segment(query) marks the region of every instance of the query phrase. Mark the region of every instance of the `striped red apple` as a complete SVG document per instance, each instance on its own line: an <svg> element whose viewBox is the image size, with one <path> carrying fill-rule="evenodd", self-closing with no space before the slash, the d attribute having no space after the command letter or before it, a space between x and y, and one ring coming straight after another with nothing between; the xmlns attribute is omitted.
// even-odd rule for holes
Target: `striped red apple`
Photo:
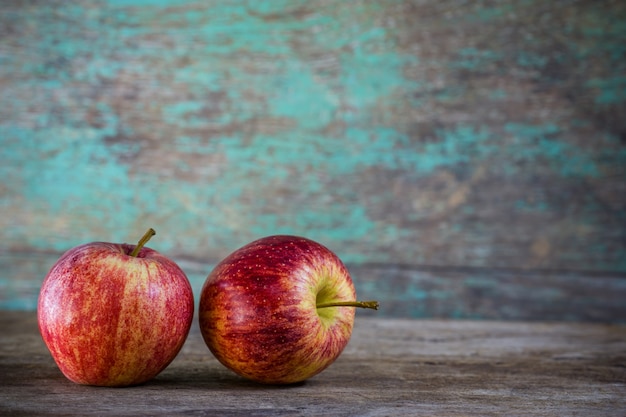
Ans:
<svg viewBox="0 0 626 417"><path fill-rule="evenodd" d="M151 228L136 245L94 242L75 247L66 252L51 268L42 285L38 303L38 322L41 335L52 356L65 376L75 383L102 386L125 386L141 384L155 377L174 359L186 340L193 317L194 301L191 286L186 276L176 263L158 252L144 246L155 232Z"/></svg>
<svg viewBox="0 0 626 417"><path fill-rule="evenodd" d="M199 315L200 329L207 346L221 363L239 375L254 381L269 384L288 384L303 381L321 372L334 362L348 343L352 332L356 307L378 309L378 303L374 301L356 302L355 289L350 275L341 260L328 248L307 238L292 236L269 236L250 243L235 251L220 262L208 276L200 294Z"/></svg>

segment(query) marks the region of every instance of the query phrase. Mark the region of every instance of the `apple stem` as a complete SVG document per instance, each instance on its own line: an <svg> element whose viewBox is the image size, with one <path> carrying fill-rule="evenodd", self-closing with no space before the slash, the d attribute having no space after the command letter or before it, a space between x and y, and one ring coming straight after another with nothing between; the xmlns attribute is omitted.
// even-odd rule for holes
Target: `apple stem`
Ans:
<svg viewBox="0 0 626 417"><path fill-rule="evenodd" d="M353 307L366 308L371 309L378 310L379 306L379 301L336 301L334 302L321 303L316 305L317 308L338 307L344 306L349 307Z"/></svg>
<svg viewBox="0 0 626 417"><path fill-rule="evenodd" d="M138 243L134 249L129 256L136 257L141 249L150 239L150 238L156 234L155 230L151 228L148 229L148 230L138 242Z"/></svg>

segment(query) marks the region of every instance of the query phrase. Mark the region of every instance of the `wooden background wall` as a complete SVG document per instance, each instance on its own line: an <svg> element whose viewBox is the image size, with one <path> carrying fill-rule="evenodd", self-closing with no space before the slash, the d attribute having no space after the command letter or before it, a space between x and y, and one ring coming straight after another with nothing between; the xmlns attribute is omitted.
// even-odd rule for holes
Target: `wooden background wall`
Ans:
<svg viewBox="0 0 626 417"><path fill-rule="evenodd" d="M149 226L158 231L149 245L179 261L198 292L212 265L235 248L264 235L283 233L304 235L324 243L339 254L352 271L360 298L380 298L383 316L616 321L626 320L626 1L527 0L473 1L449 0L269 0L188 1L184 0L2 0L0 4L0 308L34 309L41 280L59 254L77 244L98 240L134 243Z"/></svg>

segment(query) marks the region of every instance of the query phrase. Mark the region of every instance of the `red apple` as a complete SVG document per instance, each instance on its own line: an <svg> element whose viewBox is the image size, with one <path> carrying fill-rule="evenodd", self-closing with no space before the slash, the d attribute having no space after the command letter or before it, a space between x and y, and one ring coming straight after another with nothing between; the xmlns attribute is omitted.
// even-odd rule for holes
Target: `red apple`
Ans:
<svg viewBox="0 0 626 417"><path fill-rule="evenodd" d="M202 335L210 350L221 363L239 375L258 382L270 384L288 384L305 380L324 370L338 357L350 339L355 315L354 307L378 308L378 302L357 302L352 280L345 266L337 256L323 245L302 237L288 236L270 236L255 241L235 251L219 263L209 275L202 289L199 307L199 322Z"/></svg>
<svg viewBox="0 0 626 417"><path fill-rule="evenodd" d="M52 356L65 376L75 383L102 386L126 386L140 384L154 378L174 359L186 340L193 317L194 301L191 286L186 276L176 263L154 250L143 246L155 232L151 228L137 245L96 242L80 245L69 250L52 266L43 283L38 302L38 320L40 332Z"/></svg>

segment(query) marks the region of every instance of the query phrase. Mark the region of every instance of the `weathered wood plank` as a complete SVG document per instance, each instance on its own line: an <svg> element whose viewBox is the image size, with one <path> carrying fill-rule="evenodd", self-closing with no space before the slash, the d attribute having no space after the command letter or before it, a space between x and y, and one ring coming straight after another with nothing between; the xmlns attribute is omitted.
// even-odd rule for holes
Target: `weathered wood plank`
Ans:
<svg viewBox="0 0 626 417"><path fill-rule="evenodd" d="M381 309L376 312L361 312L367 316L406 318L433 318L544 321L564 321L626 323L626 280L622 274L578 271L548 271L504 269L434 267L392 266L381 264L347 264L360 299L378 299L381 303ZM0 253L0 307L22 310L34 310L42 281L48 270L59 257L59 253ZM186 273L192 286L197 304L202 285L215 263L201 263L185 258L176 260Z"/></svg>
<svg viewBox="0 0 626 417"><path fill-rule="evenodd" d="M561 271L483 268L423 267L377 264L347 264L353 278L359 297L363 299L378 299L382 304L381 310L372 314L383 317L414 318L462 318L504 320L600 322L613 323L626 323L626 280L622 273L607 273L591 271ZM0 306L6 309L35 310L41 284L48 270L59 257L61 253L21 252L0 252ZM203 284L214 263L202 263L183 258L176 258L190 280L197 301Z"/></svg>
<svg viewBox="0 0 626 417"><path fill-rule="evenodd" d="M426 318L460 318L529 321L581 321L626 323L626 281L622 274L578 271L547 271L511 269L460 268L440 267L420 268L369 264L351 266L350 271L355 280L360 297L380 299L382 313L385 317Z"/></svg>
<svg viewBox="0 0 626 417"><path fill-rule="evenodd" d="M424 266L491 269L554 271L602 272L623 280L626 273L626 63L626 3L618 0L569 1L352 0L199 2L174 0L9 1L0 7L0 253L60 252L88 240L134 241L150 226L159 232L153 246L171 256L207 265L262 234L289 233L305 235L332 247L349 265L406 265L420 271ZM0 278L0 291L34 287L36 282L13 282L31 276L29 264L16 260L24 269ZM551 292L536 291L541 306L555 299ZM524 301L532 289L519 279ZM16 298L15 303L34 305L32 298ZM607 295L622 283L607 285ZM578 273L560 275L577 281ZM582 318L602 317L586 312Z"/></svg>
<svg viewBox="0 0 626 417"><path fill-rule="evenodd" d="M418 416L563 416L581 414L588 416L613 416L626 414L626 327L603 325L473 321L386 320L358 317L352 340L340 358L328 370L298 386L278 388L258 385L242 380L224 368L211 356L195 325L181 353L165 371L153 381L138 387L119 389L92 388L73 384L62 376L46 350L37 331L35 314L31 313L0 312L0 414L15 416L38 415L113 415L154 416L203 415L260 416L270 415L363 416Z"/></svg>

